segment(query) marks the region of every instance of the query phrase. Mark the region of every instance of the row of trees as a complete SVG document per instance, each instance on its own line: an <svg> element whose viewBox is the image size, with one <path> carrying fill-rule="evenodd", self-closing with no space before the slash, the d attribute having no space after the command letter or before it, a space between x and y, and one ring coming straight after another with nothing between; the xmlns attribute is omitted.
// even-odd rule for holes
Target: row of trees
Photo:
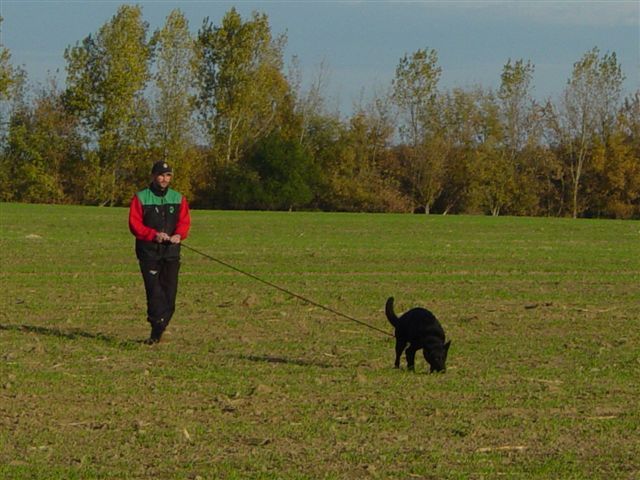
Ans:
<svg viewBox="0 0 640 480"><path fill-rule="evenodd" d="M311 209L361 211L405 211L640 218L640 90L625 98L622 92L623 72L615 54L592 49L574 64L572 73L558 101L537 102L531 96L534 67L530 62L509 60L502 70L500 87L495 91L482 87L441 89L437 52L427 48L401 57L389 89L360 102L347 119L327 108L325 92L327 69L321 67L306 88L295 57L287 67L283 58L286 36L273 36L267 16L258 12L245 20L232 8L217 26L206 18L195 36L190 33L188 22L179 10L172 11L163 27L151 34L140 7L123 5L106 25L65 51L67 79L62 89L53 80L35 92L28 92L25 73L10 64L10 52L0 45L0 100L4 104L0 156L0 201L123 205L148 179L149 165L160 158L173 163L176 173L175 186L189 197L195 207L249 209Z"/></svg>

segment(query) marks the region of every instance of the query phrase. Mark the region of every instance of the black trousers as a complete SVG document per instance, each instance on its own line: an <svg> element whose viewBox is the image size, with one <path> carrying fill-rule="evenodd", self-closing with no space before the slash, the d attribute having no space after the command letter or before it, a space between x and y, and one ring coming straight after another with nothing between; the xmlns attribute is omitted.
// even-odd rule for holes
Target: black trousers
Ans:
<svg viewBox="0 0 640 480"><path fill-rule="evenodd" d="M180 267L180 260L177 258L169 259L144 259L139 262L144 282L147 301L147 312L148 320L152 325L161 324L167 325L174 314L178 283L178 275Z"/></svg>

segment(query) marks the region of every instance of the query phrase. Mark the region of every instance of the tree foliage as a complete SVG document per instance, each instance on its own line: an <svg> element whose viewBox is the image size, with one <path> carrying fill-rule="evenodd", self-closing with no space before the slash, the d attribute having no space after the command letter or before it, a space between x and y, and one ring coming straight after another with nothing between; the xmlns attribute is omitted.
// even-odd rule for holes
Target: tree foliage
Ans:
<svg viewBox="0 0 640 480"><path fill-rule="evenodd" d="M256 143L240 165L226 170L221 187L218 191L218 205L224 208L271 210L291 210L308 204L313 197L311 185L316 175L310 157L303 147L296 140L283 138L277 130Z"/></svg>
<svg viewBox="0 0 640 480"><path fill-rule="evenodd" d="M11 57L10 51L0 42L0 100L4 100L9 99L12 87L16 81L16 72L10 61ZM2 26L3 18L0 16L0 40L2 37Z"/></svg>
<svg viewBox="0 0 640 480"><path fill-rule="evenodd" d="M23 201L47 203L65 203L70 201L81 202L83 198L78 188L82 183L84 176L80 161L82 149L82 141L77 132L75 118L65 111L60 92L56 88L54 84L39 92L31 107L24 107L14 111L10 122L7 143L0 161L0 168L5 176L2 192L0 199L6 201Z"/></svg>
<svg viewBox="0 0 640 480"><path fill-rule="evenodd" d="M357 102L348 117L327 106L328 66L324 61L311 81L305 85L299 61L294 58L286 74L284 64L285 35L273 35L267 15L255 12L245 19L232 7L217 24L207 18L193 35L183 12L174 9L149 39L141 7L124 5L103 26L63 52L67 63L66 86L61 90L53 83L34 93L28 93L25 72L11 64L10 52L0 44L0 104L3 114L0 139L0 201L124 205L147 180L151 163L161 159L171 162L176 172L175 185L198 207L250 209L315 209L344 211L454 213L505 215L553 215L640 218L640 90L622 98L624 74L615 53L601 54L597 47L587 52L575 64L561 97L537 103L532 96L535 65L523 59L508 59L499 75L500 87L439 88L441 70L436 50L425 48L400 57L392 83Z"/></svg>
<svg viewBox="0 0 640 480"><path fill-rule="evenodd" d="M411 196L416 204L424 208L427 213L440 192L444 160L441 154L439 138L435 136L434 126L438 124L434 121L437 115L437 86L442 70L437 64L437 52L432 49L420 49L410 55L405 55L400 59L393 82L393 100L398 109L400 119L399 130L402 139L411 147L406 158L408 173L406 180L411 190Z"/></svg>
<svg viewBox="0 0 640 480"><path fill-rule="evenodd" d="M271 34L268 18L265 14L254 13L250 20L244 21L233 7L224 17L220 26L216 26L206 18L198 34L197 45L198 71L197 75L198 95L197 102L202 119L208 131L210 144L217 160L225 166L236 164L244 152L261 138L266 136L273 130L274 121L285 104L288 92L287 83L282 72L283 65L282 54L286 38L282 36L274 39Z"/></svg>
<svg viewBox="0 0 640 480"><path fill-rule="evenodd" d="M67 49L64 56L67 61L67 85L66 100L68 109L80 117L91 139L99 145L93 160L94 174L89 177L91 182L86 196L93 202L114 204L122 200L122 182L125 178L123 171L135 166L135 149L147 142L143 126L147 111L142 94L149 78L150 49L147 40L148 24L143 21L141 8L124 5L119 8L115 16L94 35L87 36L82 43ZM130 160L133 164L125 165Z"/></svg>
<svg viewBox="0 0 640 480"><path fill-rule="evenodd" d="M153 105L154 119L152 142L156 151L154 158L170 162L177 174L175 186L187 196L191 196L191 185L188 181L195 169L191 160L194 155L193 146L197 136L195 132L196 125L194 120L195 42L189 31L188 21L180 10L173 10L167 18L164 27L154 33L151 42L155 58L155 70L153 77L155 92Z"/></svg>
<svg viewBox="0 0 640 480"><path fill-rule="evenodd" d="M615 115L619 103L624 75L614 52L601 57L598 48L595 47L574 64L572 74L564 91L560 107L554 114L552 118L556 144L561 149L571 183L571 194L572 214L575 219L585 208L585 203L579 203L583 176L591 158L593 149L598 142L606 142L615 126Z"/></svg>

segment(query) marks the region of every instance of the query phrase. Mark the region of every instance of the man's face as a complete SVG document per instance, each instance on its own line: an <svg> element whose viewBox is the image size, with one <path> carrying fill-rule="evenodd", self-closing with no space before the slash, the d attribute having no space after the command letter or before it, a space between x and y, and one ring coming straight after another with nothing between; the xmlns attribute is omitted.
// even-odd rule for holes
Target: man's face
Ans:
<svg viewBox="0 0 640 480"><path fill-rule="evenodd" d="M163 190L164 190L168 187L170 183L172 178L172 174L167 172L168 173L165 173L154 176L154 182Z"/></svg>

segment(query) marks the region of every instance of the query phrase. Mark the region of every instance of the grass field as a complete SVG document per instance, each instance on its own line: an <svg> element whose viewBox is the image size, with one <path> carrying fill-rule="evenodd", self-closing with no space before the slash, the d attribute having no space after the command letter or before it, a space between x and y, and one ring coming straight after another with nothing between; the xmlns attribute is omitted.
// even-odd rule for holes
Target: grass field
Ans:
<svg viewBox="0 0 640 480"><path fill-rule="evenodd" d="M177 312L162 344L151 347L141 343L148 336L143 287L127 226L127 209L0 204L0 301L0 478L5 479L147 479L640 479L640 222L439 216L194 211L190 245L252 273L391 333L383 312L385 298L394 295L398 313L421 304L438 315L452 342L446 374L429 376L423 357L416 360L416 373L393 369L393 339L301 302L184 249Z"/></svg>

